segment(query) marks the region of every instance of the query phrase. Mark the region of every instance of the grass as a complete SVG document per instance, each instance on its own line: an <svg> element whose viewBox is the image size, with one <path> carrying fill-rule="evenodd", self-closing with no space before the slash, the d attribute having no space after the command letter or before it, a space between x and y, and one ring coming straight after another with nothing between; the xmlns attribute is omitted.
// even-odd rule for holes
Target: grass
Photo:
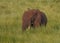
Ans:
<svg viewBox="0 0 60 43"><path fill-rule="evenodd" d="M59 16L60 12L60 1L58 0L0 0L0 43L60 43L60 14ZM28 30L24 32L22 32L22 27L21 29L22 23L22 17L25 10L26 12L27 8L31 8L32 9L33 8L38 9L44 12L46 15L48 19L48 23L46 27L47 28L43 27L45 26L39 27L35 29L32 28L31 30Z"/></svg>

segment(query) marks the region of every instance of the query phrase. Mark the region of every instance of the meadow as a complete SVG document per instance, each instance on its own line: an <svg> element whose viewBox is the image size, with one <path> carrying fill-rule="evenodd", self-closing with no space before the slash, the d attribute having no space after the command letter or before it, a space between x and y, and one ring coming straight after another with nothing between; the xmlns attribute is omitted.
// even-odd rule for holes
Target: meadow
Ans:
<svg viewBox="0 0 60 43"><path fill-rule="evenodd" d="M0 0L0 43L60 43L60 14L59 16L60 12L60 0ZM39 27L35 29L32 28L31 30L28 30L24 32L22 32L22 27L21 29L22 23L22 17L25 10L26 12L27 8L36 9L38 9L44 12L46 15L48 19L48 22L46 28L44 26L40 27Z"/></svg>

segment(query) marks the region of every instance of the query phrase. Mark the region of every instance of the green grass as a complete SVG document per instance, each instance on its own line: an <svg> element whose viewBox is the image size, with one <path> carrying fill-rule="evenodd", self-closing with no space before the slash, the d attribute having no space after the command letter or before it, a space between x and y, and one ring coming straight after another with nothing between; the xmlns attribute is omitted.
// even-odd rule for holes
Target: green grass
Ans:
<svg viewBox="0 0 60 43"><path fill-rule="evenodd" d="M59 0L0 0L0 43L60 43L60 4ZM35 29L32 28L31 30L28 30L24 32L22 32L22 27L21 29L22 23L22 17L25 10L26 12L27 8L31 8L31 9L35 8L40 10L44 12L46 15L48 19L48 23L46 27L46 28L42 26L43 27L39 27Z"/></svg>

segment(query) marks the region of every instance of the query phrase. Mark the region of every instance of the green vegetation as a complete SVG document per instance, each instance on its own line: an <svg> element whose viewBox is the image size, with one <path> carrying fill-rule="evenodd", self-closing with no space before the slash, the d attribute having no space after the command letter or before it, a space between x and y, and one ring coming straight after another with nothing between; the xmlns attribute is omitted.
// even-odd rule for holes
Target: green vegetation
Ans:
<svg viewBox="0 0 60 43"><path fill-rule="evenodd" d="M58 0L0 0L0 43L60 43L60 1ZM46 14L48 19L48 23L46 27L46 28L42 26L43 27L37 27L39 28L29 30L24 32L22 32L22 27L21 29L22 23L21 25L22 21L22 16L25 10L26 12L27 8L32 8L30 9L35 8L36 8L44 12L46 13L44 14Z"/></svg>

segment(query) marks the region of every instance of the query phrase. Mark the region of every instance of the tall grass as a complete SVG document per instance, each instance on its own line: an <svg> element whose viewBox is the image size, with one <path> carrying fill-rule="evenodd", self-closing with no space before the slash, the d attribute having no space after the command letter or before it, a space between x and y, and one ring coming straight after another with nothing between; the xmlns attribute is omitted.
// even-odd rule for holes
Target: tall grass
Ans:
<svg viewBox="0 0 60 43"><path fill-rule="evenodd" d="M0 43L60 43L60 14L59 16L60 12L60 1L58 0L0 0ZM37 27L39 28L33 29L33 28L24 32L22 32L22 27L21 29L22 23L22 17L25 10L26 12L27 8L29 8L34 9L32 8L38 9L44 12L46 15L48 19L48 23L46 27L42 26L43 27Z"/></svg>

